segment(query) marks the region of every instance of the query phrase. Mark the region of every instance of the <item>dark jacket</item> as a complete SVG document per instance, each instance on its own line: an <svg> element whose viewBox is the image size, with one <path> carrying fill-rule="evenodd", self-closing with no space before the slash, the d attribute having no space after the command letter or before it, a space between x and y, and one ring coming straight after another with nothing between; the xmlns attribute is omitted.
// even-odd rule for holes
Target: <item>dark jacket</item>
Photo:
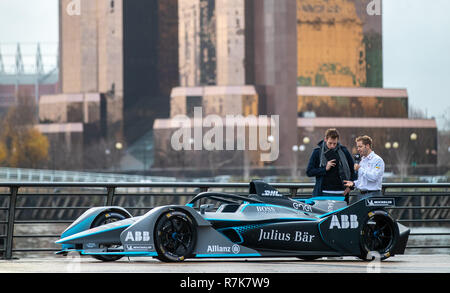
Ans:
<svg viewBox="0 0 450 293"><path fill-rule="evenodd" d="M324 177L326 173L326 166L320 167L320 154L322 145L324 142L323 140L317 144L319 146L314 149L307 166L306 173L308 177L316 177L315 185L312 196L322 196L322 186ZM348 180L352 181L356 180L356 174L354 170L354 162L352 157L350 153L346 147L340 144L336 147L340 147L344 153L348 163L351 175L351 178L346 179L341 177L341 180Z"/></svg>

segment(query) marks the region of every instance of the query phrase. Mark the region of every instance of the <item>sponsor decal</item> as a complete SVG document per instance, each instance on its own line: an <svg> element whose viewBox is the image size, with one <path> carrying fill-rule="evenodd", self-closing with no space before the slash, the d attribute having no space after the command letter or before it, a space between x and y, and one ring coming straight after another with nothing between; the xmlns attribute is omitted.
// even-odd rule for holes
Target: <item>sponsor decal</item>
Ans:
<svg viewBox="0 0 450 293"><path fill-rule="evenodd" d="M336 201L332 200L327 202L329 203L328 204L327 211L330 212L334 210L334 205Z"/></svg>
<svg viewBox="0 0 450 293"><path fill-rule="evenodd" d="M258 241L266 240L279 241L284 241L289 242L289 241L310 243L314 240L315 236L316 235L309 234L308 232L296 231L292 234L288 232L281 232L277 230L273 230L273 229L266 231L264 229L260 229L260 233L258 239Z"/></svg>
<svg viewBox="0 0 450 293"><path fill-rule="evenodd" d="M150 235L149 231L134 231L134 234L132 231L128 231L125 240L125 242L130 241L135 242L146 241L150 241Z"/></svg>
<svg viewBox="0 0 450 293"><path fill-rule="evenodd" d="M367 198L366 201L366 206L395 206L395 199L393 198Z"/></svg>
<svg viewBox="0 0 450 293"><path fill-rule="evenodd" d="M312 212L312 207L309 205L305 204L301 202L294 202L293 204L293 208L298 210L302 210L308 212Z"/></svg>
<svg viewBox="0 0 450 293"><path fill-rule="evenodd" d="M153 246L151 245L126 245L126 250L129 251L148 251L153 250Z"/></svg>
<svg viewBox="0 0 450 293"><path fill-rule="evenodd" d="M88 248L95 248L97 245L94 243L87 243L86 246Z"/></svg>
<svg viewBox="0 0 450 293"><path fill-rule="evenodd" d="M275 208L270 206L256 206L256 211L259 212L267 213L276 212Z"/></svg>
<svg viewBox="0 0 450 293"><path fill-rule="evenodd" d="M283 195L276 190L264 190L264 191L261 195L261 196L282 197Z"/></svg>
<svg viewBox="0 0 450 293"><path fill-rule="evenodd" d="M240 246L236 244L235 243L232 247L232 251L234 254L238 254L240 251Z"/></svg>
<svg viewBox="0 0 450 293"><path fill-rule="evenodd" d="M358 222L357 215L352 214L350 215L340 215L340 217L339 218L336 214L332 216L329 229L335 229L333 228L342 229L354 229L358 228L359 224Z"/></svg>
<svg viewBox="0 0 450 293"><path fill-rule="evenodd" d="M228 246L212 245L208 245L207 250L208 253L232 253L237 254L240 252L240 248L239 245L235 244L232 247Z"/></svg>

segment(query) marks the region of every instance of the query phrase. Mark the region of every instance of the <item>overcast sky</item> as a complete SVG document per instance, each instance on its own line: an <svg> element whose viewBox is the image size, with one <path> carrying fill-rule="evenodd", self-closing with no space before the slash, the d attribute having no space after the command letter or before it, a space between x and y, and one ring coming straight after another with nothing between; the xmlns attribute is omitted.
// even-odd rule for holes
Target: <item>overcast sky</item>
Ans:
<svg viewBox="0 0 450 293"><path fill-rule="evenodd" d="M383 0L383 54L384 88L407 88L409 95L409 105L424 110L429 117L433 116L438 119L443 116L445 109L450 110L450 16L450 0ZM25 44L42 43L42 50L44 55L51 55L56 52L58 39L58 0L0 0L0 49L3 55L7 55L16 42L20 42ZM22 49L25 55L34 55L33 47L24 45ZM48 63L54 62L47 58Z"/></svg>
<svg viewBox="0 0 450 293"><path fill-rule="evenodd" d="M450 114L450 75L450 0L383 0L383 70L384 88L407 88L409 95L409 105L426 111L429 117L433 116L438 119L438 124L445 110Z"/></svg>

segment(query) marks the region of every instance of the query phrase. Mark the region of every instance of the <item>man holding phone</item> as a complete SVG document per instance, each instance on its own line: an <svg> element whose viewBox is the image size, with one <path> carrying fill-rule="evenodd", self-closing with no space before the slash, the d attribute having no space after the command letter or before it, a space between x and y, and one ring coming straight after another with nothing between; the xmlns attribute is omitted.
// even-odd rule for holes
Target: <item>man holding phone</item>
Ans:
<svg viewBox="0 0 450 293"><path fill-rule="evenodd" d="M307 176L311 177L316 176L316 181L312 196L325 196L330 197L336 200L346 200L348 203L348 195L351 189L352 188L344 186L344 181L352 181L356 180L356 175L354 169L354 162L352 157L347 148L339 143L339 134L337 130L333 128L326 130L324 140L320 141L315 149L314 149L309 161L306 172Z"/></svg>

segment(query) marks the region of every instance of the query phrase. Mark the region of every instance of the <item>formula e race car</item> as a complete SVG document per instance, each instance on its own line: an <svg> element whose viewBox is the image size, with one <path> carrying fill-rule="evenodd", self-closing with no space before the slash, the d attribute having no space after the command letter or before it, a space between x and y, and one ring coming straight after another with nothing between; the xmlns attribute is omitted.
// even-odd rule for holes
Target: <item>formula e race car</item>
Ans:
<svg viewBox="0 0 450 293"><path fill-rule="evenodd" d="M346 202L323 197L296 199L284 195L267 183L255 180L250 183L249 195L244 196L235 194L212 192L204 192L197 194L187 205L170 205L153 208L143 216L134 217L126 210L118 206L98 207L89 209L67 228L56 243L62 244L62 249L56 253L65 255L73 251L104 261L115 261L124 256L152 256L162 261L171 262L182 261L189 258L211 258L290 257L311 260L326 256L356 256L364 260L371 260L377 258L383 260L391 256L404 253L410 230L396 222L384 208L395 205L395 198L382 197L365 199L348 206ZM198 205L201 199L214 203Z"/></svg>

